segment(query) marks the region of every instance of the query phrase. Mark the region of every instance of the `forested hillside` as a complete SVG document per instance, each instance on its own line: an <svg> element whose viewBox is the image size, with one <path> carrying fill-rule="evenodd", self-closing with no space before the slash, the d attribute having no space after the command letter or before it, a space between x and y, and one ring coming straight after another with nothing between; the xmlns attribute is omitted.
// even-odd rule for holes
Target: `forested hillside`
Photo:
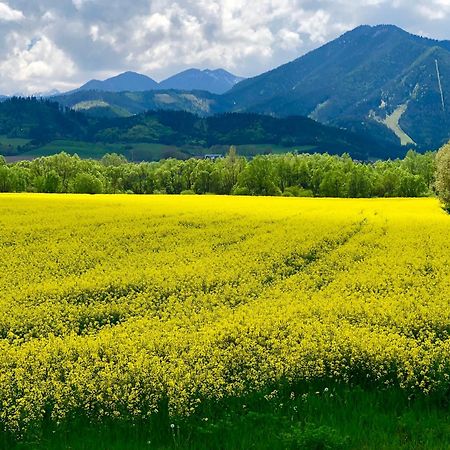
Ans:
<svg viewBox="0 0 450 450"><path fill-rule="evenodd" d="M382 146L370 138L320 124L308 118L296 116L281 119L254 114L242 114L230 113L203 118L187 112L177 111L152 111L125 118L94 118L60 106L56 103L34 99L13 98L0 104L0 135L8 139L29 139L21 145L11 148L3 144L3 153L12 156L24 154L32 154L44 144L63 139L87 143L87 147L99 143L113 144L118 147L140 143L161 144L178 148L188 147L192 149L186 155L204 154L206 149L216 146L244 145L249 144L255 145L264 144L299 151L315 151L336 154L348 153L358 159L365 160L371 158L398 157L405 153L394 145ZM95 156L88 149L84 156Z"/></svg>
<svg viewBox="0 0 450 450"><path fill-rule="evenodd" d="M62 105L87 114L94 117L110 118L119 117L127 117L145 112L149 110L170 110L185 111L204 116L222 112L231 109L222 98L216 95L205 91L192 91L156 90L137 92L115 92L99 90L78 90L72 93L53 97L52 99Z"/></svg>
<svg viewBox="0 0 450 450"><path fill-rule="evenodd" d="M450 42L428 39L413 35L395 26L380 25L374 27L362 26L319 48L289 63L254 78L241 82L225 95L224 100L233 104L234 111L250 111L281 116L296 114L307 115L321 122L376 136L381 140L401 143L405 145L416 144L418 148L438 148L450 138L450 118L446 111L450 110ZM436 67L436 60L439 66L444 105L442 101Z"/></svg>
<svg viewBox="0 0 450 450"><path fill-rule="evenodd" d="M88 134L89 120L83 115L72 110L63 108L59 104L50 101L33 98L12 98L0 103L0 135L4 135L10 138L24 138L32 140L36 144L63 137L70 137L76 139L81 139Z"/></svg>

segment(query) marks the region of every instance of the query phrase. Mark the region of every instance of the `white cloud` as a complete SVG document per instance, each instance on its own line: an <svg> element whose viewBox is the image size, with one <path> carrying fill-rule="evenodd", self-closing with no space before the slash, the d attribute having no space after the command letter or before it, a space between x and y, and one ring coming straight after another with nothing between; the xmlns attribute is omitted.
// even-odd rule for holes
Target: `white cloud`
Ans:
<svg viewBox="0 0 450 450"><path fill-rule="evenodd" d="M11 8L7 3L0 2L0 21L10 22L15 22L20 21L24 19L24 15L22 11Z"/></svg>
<svg viewBox="0 0 450 450"><path fill-rule="evenodd" d="M432 0L429 2L421 3L416 6L417 11L426 19L431 21L442 20L447 19L450 13L450 0Z"/></svg>
<svg viewBox="0 0 450 450"><path fill-rule="evenodd" d="M285 29L281 29L277 34L277 38L279 39L280 44L279 44L282 49L287 50L296 49L300 46L303 41L300 37L299 33L291 31Z"/></svg>
<svg viewBox="0 0 450 450"><path fill-rule="evenodd" d="M148 31L167 34L170 31L171 25L170 19L165 15L160 13L152 14L144 19L142 24L144 29Z"/></svg>
<svg viewBox="0 0 450 450"><path fill-rule="evenodd" d="M11 50L7 55L0 63L0 73L2 73L2 80L0 86L10 79L11 84L17 83L17 89L29 93L38 91L50 81L58 84L65 85L64 81L74 73L75 67L71 59L51 41L47 37L35 38L31 42L16 33L13 33L8 36L7 41Z"/></svg>
<svg viewBox="0 0 450 450"><path fill-rule="evenodd" d="M101 78L126 70L142 71L158 80L189 67L210 68L222 67L244 76L254 75L293 59L360 24L394 23L410 31L441 39L450 38L450 0L359 0L234 0L98 0L6 0L0 0L0 63L7 73L3 72L0 81L0 93L8 93L38 85L41 92L59 85L75 86L91 78ZM40 39L30 50L26 47L37 35ZM22 42L10 38L14 35L20 36Z"/></svg>
<svg viewBox="0 0 450 450"><path fill-rule="evenodd" d="M76 9L80 10L83 6L83 5L89 1L90 0L72 0L72 2Z"/></svg>

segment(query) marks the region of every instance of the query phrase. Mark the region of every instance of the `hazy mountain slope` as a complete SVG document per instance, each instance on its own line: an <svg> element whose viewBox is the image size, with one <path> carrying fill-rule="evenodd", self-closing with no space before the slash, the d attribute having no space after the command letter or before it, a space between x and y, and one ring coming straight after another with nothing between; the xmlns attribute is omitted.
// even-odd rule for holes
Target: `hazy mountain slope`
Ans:
<svg viewBox="0 0 450 450"><path fill-rule="evenodd" d="M159 83L147 76L133 72L126 72L103 81L97 80L92 80L73 91L66 93L71 94L75 92L84 91L119 92L140 92L152 90L169 90L171 89L189 91L202 90L217 94L221 94L226 92L243 79L222 69L210 70L188 69L169 78Z"/></svg>
<svg viewBox="0 0 450 450"><path fill-rule="evenodd" d="M158 89L159 86L157 82L147 76L133 72L126 72L103 81L95 80L91 80L75 91L87 91L94 90L98 91L117 92L128 91L132 92L137 91L143 91L155 89Z"/></svg>
<svg viewBox="0 0 450 450"><path fill-rule="evenodd" d="M442 113L435 63L435 58L439 61L446 105L450 110L450 43L431 40L412 35L394 26L362 26L319 48L298 59L257 77L242 81L224 96L228 103L235 104L234 111L252 111L283 116L295 114L309 115L320 122L366 132L396 142L401 141L394 131L398 127L420 147L437 146L450 137L448 120ZM397 124L391 125L395 118L386 119L401 108L405 109Z"/></svg>
<svg viewBox="0 0 450 450"><path fill-rule="evenodd" d="M44 98L50 98L61 94L62 92L56 89L49 89L51 90L40 92L35 92L30 95L31 97Z"/></svg>
<svg viewBox="0 0 450 450"><path fill-rule="evenodd" d="M188 69L169 78L161 82L160 85L160 89L169 89L184 90L188 91L193 90L202 90L217 94L222 94L226 92L236 84L244 79L244 78L234 75L222 69L210 70Z"/></svg>
<svg viewBox="0 0 450 450"><path fill-rule="evenodd" d="M192 91L192 92L168 90L168 91L124 92L119 93L95 91L79 91L61 96L55 97L54 100L67 107L93 115L101 117L125 117L151 110L181 110L191 112L203 116L216 113L221 111L222 107L218 96L204 91Z"/></svg>

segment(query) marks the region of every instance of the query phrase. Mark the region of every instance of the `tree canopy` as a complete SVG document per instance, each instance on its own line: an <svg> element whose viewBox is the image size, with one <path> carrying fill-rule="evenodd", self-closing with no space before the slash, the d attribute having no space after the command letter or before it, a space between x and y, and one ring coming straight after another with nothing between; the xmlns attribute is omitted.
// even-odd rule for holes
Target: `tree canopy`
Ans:
<svg viewBox="0 0 450 450"><path fill-rule="evenodd" d="M450 161L448 146L438 154L438 177L435 184L435 153L420 154L410 151L403 160L378 161L374 163L364 163L353 160L349 155L337 156L326 154L290 154L258 156L250 160L239 156L233 147L226 157L217 159L191 159L183 161L170 159L154 162L130 163L122 155L107 154L100 160L88 160L62 153L29 161L23 161L8 165L0 160L0 192L98 193L177 194L188 191L200 194L268 195L334 197L416 197L429 195L436 185L444 200L448 201L450 189L448 185Z"/></svg>

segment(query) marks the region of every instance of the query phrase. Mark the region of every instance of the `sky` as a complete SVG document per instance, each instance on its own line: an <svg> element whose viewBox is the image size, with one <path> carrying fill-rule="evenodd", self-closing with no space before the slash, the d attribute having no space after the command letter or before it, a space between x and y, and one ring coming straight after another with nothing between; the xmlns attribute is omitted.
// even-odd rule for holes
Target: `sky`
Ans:
<svg viewBox="0 0 450 450"><path fill-rule="evenodd" d="M93 78L102 79L129 70L143 73L158 81L187 68L223 68L237 75L248 77L256 75L294 59L361 24L394 24L414 33L438 39L450 39L450 0L323 0L79 0L0 0L0 94L47 92L52 89L69 90Z"/></svg>

